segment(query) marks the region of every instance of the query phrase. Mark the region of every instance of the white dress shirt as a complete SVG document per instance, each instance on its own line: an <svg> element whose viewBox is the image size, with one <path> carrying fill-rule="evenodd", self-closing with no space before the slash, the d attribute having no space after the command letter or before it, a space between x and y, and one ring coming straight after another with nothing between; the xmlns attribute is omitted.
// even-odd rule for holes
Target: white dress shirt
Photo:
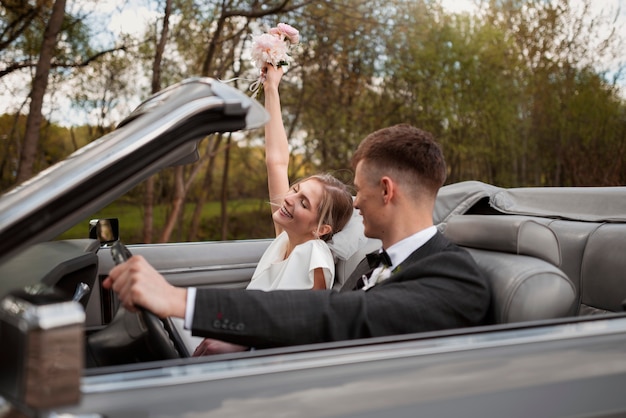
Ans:
<svg viewBox="0 0 626 418"><path fill-rule="evenodd" d="M414 234L394 244L385 250L389 256L392 263L390 267L391 271L409 257L408 256L426 243L436 234L437 230L435 226L433 225Z"/></svg>

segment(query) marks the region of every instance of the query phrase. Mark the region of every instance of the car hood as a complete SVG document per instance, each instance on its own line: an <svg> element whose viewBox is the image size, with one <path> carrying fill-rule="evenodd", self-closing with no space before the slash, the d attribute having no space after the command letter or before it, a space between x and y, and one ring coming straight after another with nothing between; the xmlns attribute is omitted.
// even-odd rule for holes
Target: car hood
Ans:
<svg viewBox="0 0 626 418"><path fill-rule="evenodd" d="M236 89L209 78L193 78L168 87L140 104L114 131L76 151L63 161L54 165L0 197L0 262L21 249L31 244L50 240L114 200L148 177L166 167L194 161L197 157L197 143L211 133L227 132L260 127L268 120L267 114L260 104Z"/></svg>

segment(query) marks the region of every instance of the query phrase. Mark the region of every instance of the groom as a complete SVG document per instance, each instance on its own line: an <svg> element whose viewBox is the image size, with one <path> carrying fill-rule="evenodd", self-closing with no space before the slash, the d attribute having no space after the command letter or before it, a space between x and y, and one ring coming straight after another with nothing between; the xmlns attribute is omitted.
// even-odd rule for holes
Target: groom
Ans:
<svg viewBox="0 0 626 418"><path fill-rule="evenodd" d="M348 279L341 292L330 290L289 290L269 292L246 290L180 288L172 286L139 255L112 269L103 285L116 291L123 306L132 311L142 306L162 318L170 316L185 318L185 325L196 335L250 347L263 348L353 339L464 327L484 324L490 300L490 288L469 254L446 239L434 226L432 218L436 196L446 177L446 165L440 148L429 133L409 125L402 124L378 130L365 138L353 155L352 164L355 171L354 183L356 190L355 207L362 213L365 236L381 239L384 251L383 262L363 260Z"/></svg>

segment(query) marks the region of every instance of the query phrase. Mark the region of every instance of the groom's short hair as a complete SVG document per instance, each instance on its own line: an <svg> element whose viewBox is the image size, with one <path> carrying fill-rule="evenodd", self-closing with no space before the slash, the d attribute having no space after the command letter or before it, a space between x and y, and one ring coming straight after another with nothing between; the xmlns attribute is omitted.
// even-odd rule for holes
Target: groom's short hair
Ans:
<svg viewBox="0 0 626 418"><path fill-rule="evenodd" d="M445 160L440 146L434 139L433 134L407 124L399 124L378 130L368 135L361 143L353 155L352 160L352 166L354 170L360 161L364 161L367 166L369 176L377 181L383 176L388 175L405 184L415 191L429 193L434 199L438 190L445 182L447 171Z"/></svg>

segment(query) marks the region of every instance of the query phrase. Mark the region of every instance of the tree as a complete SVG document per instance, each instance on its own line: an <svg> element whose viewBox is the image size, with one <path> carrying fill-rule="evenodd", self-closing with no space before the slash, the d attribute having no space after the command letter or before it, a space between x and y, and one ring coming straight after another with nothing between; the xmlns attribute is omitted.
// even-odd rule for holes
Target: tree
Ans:
<svg viewBox="0 0 626 418"><path fill-rule="evenodd" d="M32 176L32 172L42 119L42 105L48 82L48 75L56 47L57 37L60 32L65 14L65 0L55 0L46 29L44 33L40 56L38 61L30 95L30 106L18 168L16 182L20 183Z"/></svg>
<svg viewBox="0 0 626 418"><path fill-rule="evenodd" d="M172 12L172 0L166 0L164 9L163 22L161 26L161 32L156 45L152 69L152 75L151 90L153 94L157 92L161 89L161 81L162 61L168 38L170 17ZM152 176L145 181L144 198L143 242L148 243L152 242L153 226L154 190L155 177Z"/></svg>
<svg viewBox="0 0 626 418"><path fill-rule="evenodd" d="M19 165L38 171L77 146L108 131L127 114L138 99L185 78L198 75L233 81L233 87L243 90L259 74L246 57L252 35L283 21L300 29L302 42L281 86L283 115L293 151L290 180L325 169L350 182L349 159L361 139L375 129L405 121L433 132L443 145L449 168L448 183L471 179L507 186L550 185L626 185L625 105L614 67L603 67L598 63L615 61L623 49L610 15L594 12L591 0L486 0L477 2L478 12L453 14L441 6L441 2L426 0L211 0L153 0L148 3L162 11L144 33L120 36L108 45L97 44L86 14L66 11L51 57L45 59L42 45L55 1L0 0L3 19L0 23L0 77L18 99L0 120L2 188L12 186L19 156L32 155L32 143L22 151L26 118L20 115L28 105L41 108L39 123L33 108L29 131L41 135L35 146L34 162ZM230 236L238 226L226 211L232 199L260 195L266 181L258 139L261 134L257 130L227 141L221 135L212 136L200 145L200 161L186 168L166 170L126 197L137 204L144 199L144 243L153 240L153 208L169 203L167 221L158 227L160 241L185 236L191 240L203 234L208 224L200 222L204 204L221 198L221 225L209 225L216 238ZM47 114L69 85L76 107L89 113L90 125L63 131ZM19 88L27 83L9 82L19 75L33 80L31 97ZM31 73L48 75L43 97L37 98L42 85ZM185 203L193 202L193 216L184 220ZM259 217L267 206L259 204ZM49 58L49 67L38 69Z"/></svg>
<svg viewBox="0 0 626 418"><path fill-rule="evenodd" d="M27 1L17 0L0 0L3 18L0 22L0 51L6 64L0 72L0 78L26 67L30 67L32 63L23 56L39 54L41 47L40 33L44 31L46 21L50 12L51 1L32 3Z"/></svg>
<svg viewBox="0 0 626 418"><path fill-rule="evenodd" d="M217 134L210 137L207 148L207 154L208 160L205 169L204 177L196 199L193 212L187 240L190 241L195 241L198 236L203 207L213 190L214 170L216 166L215 161L218 154L218 151L222 143L223 138L223 134Z"/></svg>
<svg viewBox="0 0 626 418"><path fill-rule="evenodd" d="M44 107L51 108L53 95L49 91L49 85L56 85L61 72L66 79L71 69L87 66L99 57L119 48L95 52L89 46L89 29L84 23L84 16L80 16L78 12L73 15L66 14L66 1L27 1L2 0L0 4L3 19L0 23L0 55L4 64L0 69L0 77L5 79L5 85L11 86L13 98L24 97L23 103L12 109L7 108L8 112L21 113L28 103L29 108L26 127L23 137L15 138L20 145L15 148L14 167L10 170L15 182L20 182L30 177L34 173L39 144L39 135L42 128ZM32 79L30 83L22 81Z"/></svg>
<svg viewBox="0 0 626 418"><path fill-rule="evenodd" d="M201 76L210 76L223 79L225 74L237 74L244 66L241 60L241 54L237 52L242 50L249 34L248 27L251 20L272 15L302 7L307 1L291 4L291 0L271 1L234 1L207 3L208 9L201 9L185 6L181 7L181 12L185 18L179 20L179 25L174 31L194 32L199 28L198 39L205 39L207 33L211 34L207 43L206 51L191 57L192 67L199 68ZM174 172L174 193L173 204L160 240L167 241L177 221L181 215L187 193L193 182L193 178L183 179L185 171L177 168ZM224 171L222 175L222 236L227 235L227 222L228 176L230 149L232 143L229 138L224 149ZM202 194L196 200L195 214L201 213L205 199ZM177 49L181 55L187 56L189 50L198 52L198 44L193 48L182 48L180 42ZM213 180L212 169L208 168L205 173L207 177L204 181L206 188L210 189L208 182ZM180 37L176 40L185 43L189 41L189 37ZM215 159L209 158L209 163L213 164ZM197 218L194 218L194 223L197 229ZM194 176L199 170L192 170ZM203 57L199 62L196 57Z"/></svg>
<svg viewBox="0 0 626 418"><path fill-rule="evenodd" d="M389 121L410 122L434 132L444 146L449 166L448 182L475 179L504 186L570 184L570 180L564 177L563 163L576 135L563 129L581 115L574 115L570 106L583 87L582 81L591 79L580 76L592 69L585 63L599 61L610 53L610 39L593 49L590 35L600 23L599 18L590 19L590 13L577 14L566 1L545 2L539 1L492 1L477 15L450 14L428 2L397 3L398 7L406 7L405 13L398 13L397 24L388 39L382 95L386 103L380 108L393 109L394 115ZM599 102L610 103L614 90L598 73L594 86ZM587 119L587 123L606 125L601 118ZM614 101L608 107L619 109L619 101Z"/></svg>
<svg viewBox="0 0 626 418"><path fill-rule="evenodd" d="M569 173L570 169L566 164L570 150L581 148L581 132L571 128L583 117L592 128L582 132L603 132L603 137L586 138L598 143L609 142L614 149L619 150L623 141L620 114L616 88L598 70L598 63L612 59L622 51L614 30L604 34L604 29L611 26L610 19L601 14L593 15L591 0L585 0L579 10L569 0L556 0L551 2L510 0L501 2L492 1L489 15L493 22L515 39L517 57L523 68L519 85L524 87L525 105L519 109L525 124L521 139L533 157L529 159L528 176L523 180L523 184L547 185L571 185L580 184ZM589 110L590 103L606 103L618 111L607 113L617 118L614 123L607 124L605 118ZM582 105L586 110L581 111L572 106L579 102L576 98L583 93L591 102ZM599 166L605 164L599 161L579 161L584 166ZM618 129L610 133L605 130L608 125ZM593 113L597 117L589 118ZM590 173L590 178L597 177Z"/></svg>
<svg viewBox="0 0 626 418"><path fill-rule="evenodd" d="M385 36L384 27L378 23L380 18L379 14L387 10L386 2L359 1L326 1L311 3L297 13L290 13L287 19L300 30L302 42L293 67L288 70L281 87L281 95L288 132L295 150L302 153L306 174L321 170L331 171L349 182L352 176L346 169L349 165L350 155L365 134L371 131L381 113L375 106L375 81L382 51L380 47ZM297 173L302 173L302 168L293 163L292 177Z"/></svg>

